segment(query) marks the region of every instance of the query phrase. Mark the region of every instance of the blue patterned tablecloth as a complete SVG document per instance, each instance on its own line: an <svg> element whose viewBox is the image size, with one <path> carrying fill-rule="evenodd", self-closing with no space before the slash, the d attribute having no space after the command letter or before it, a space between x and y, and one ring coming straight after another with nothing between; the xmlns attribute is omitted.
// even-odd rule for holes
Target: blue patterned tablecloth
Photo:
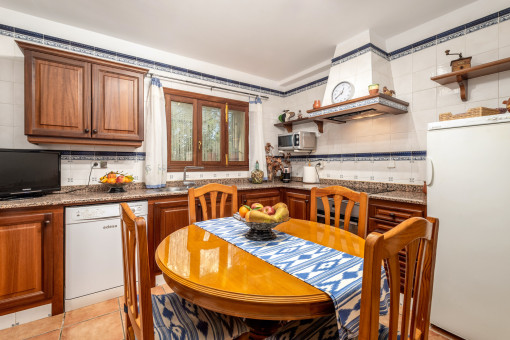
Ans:
<svg viewBox="0 0 510 340"><path fill-rule="evenodd" d="M334 303L337 317L339 339L349 339L357 335L359 330L359 323L363 266L363 259L275 230L277 238L269 241L253 241L243 237L249 229L244 223L233 218L229 217L194 223L199 227L211 233L261 259L319 289L328 294ZM381 315L386 314L389 308L389 290L385 271L382 269L381 284Z"/></svg>

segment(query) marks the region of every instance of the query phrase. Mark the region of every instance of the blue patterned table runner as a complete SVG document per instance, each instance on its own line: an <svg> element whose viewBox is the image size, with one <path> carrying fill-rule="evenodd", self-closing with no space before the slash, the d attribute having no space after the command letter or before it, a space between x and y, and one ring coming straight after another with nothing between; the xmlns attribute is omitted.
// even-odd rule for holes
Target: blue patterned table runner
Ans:
<svg viewBox="0 0 510 340"><path fill-rule="evenodd" d="M199 227L234 245L284 271L321 290L329 295L334 303L337 317L339 339L349 339L357 335L359 330L359 323L363 266L363 259L358 257L275 230L276 239L268 241L252 241L243 236L250 230L244 223L233 218L229 217L194 223ZM389 288L387 283L385 271L382 269L381 284L381 315L387 314L389 306Z"/></svg>

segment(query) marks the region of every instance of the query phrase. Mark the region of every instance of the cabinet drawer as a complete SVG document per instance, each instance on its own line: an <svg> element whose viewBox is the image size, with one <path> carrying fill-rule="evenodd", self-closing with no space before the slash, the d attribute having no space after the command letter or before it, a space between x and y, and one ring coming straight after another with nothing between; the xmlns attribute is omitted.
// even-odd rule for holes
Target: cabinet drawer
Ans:
<svg viewBox="0 0 510 340"><path fill-rule="evenodd" d="M372 205L371 208L370 216L379 219L389 221L396 223L402 222L412 217L424 217L424 211L420 209L405 208L401 207L386 206Z"/></svg>
<svg viewBox="0 0 510 340"><path fill-rule="evenodd" d="M369 222L367 235L371 233L372 232L384 233L390 230L398 224L398 223L387 222L387 221L375 219L376 218L369 218Z"/></svg>

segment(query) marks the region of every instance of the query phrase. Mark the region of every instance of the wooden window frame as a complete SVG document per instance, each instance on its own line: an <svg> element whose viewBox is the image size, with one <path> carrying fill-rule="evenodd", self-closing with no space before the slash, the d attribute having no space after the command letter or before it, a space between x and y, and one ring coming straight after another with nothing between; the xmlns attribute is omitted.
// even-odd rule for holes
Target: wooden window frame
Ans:
<svg viewBox="0 0 510 340"><path fill-rule="evenodd" d="M167 122L167 139L168 153L167 168L169 172L179 171L183 171L185 166L203 166L205 171L249 171L249 103L232 99L167 88L164 88L165 100L165 106ZM179 101L193 104L193 160L189 162L179 161L171 161L171 101ZM202 161L202 151L198 149L198 142L201 141L201 111L198 109L203 105L208 105L221 108L221 162L214 162ZM231 109L245 112L245 161L227 162L228 146L228 121L223 117L227 117L226 106Z"/></svg>

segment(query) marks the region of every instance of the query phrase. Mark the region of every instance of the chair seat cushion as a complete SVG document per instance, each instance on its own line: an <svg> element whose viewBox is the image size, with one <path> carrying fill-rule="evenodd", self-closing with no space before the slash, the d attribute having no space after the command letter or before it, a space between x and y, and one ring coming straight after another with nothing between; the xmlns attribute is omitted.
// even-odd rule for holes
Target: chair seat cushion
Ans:
<svg viewBox="0 0 510 340"><path fill-rule="evenodd" d="M331 314L333 315L311 319L290 321L286 324L275 334L267 339L274 340L338 340L338 336L337 319L335 314Z"/></svg>
<svg viewBox="0 0 510 340"><path fill-rule="evenodd" d="M155 339L166 340L197 340L201 339L214 340L232 339L250 331L240 318L230 316L214 312L193 304L174 293L165 295L152 295L152 303Z"/></svg>

